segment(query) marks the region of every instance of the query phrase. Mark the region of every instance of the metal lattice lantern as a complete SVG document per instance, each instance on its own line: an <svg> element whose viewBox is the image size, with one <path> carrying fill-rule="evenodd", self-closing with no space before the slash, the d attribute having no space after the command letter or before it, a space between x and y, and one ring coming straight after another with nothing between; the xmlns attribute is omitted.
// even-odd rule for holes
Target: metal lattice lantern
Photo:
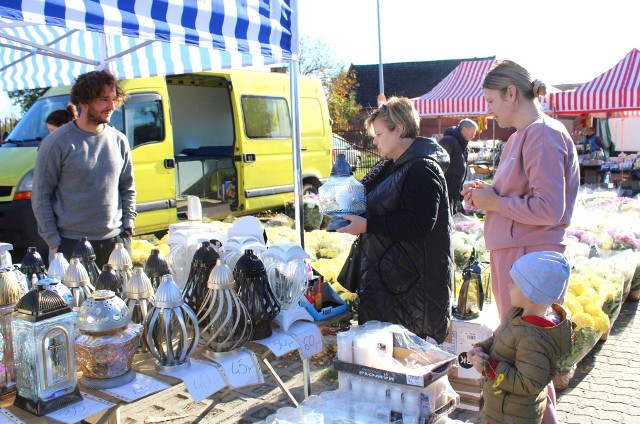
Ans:
<svg viewBox="0 0 640 424"><path fill-rule="evenodd" d="M191 262L190 272L185 286L183 291L183 295L185 302L192 310L197 311L204 300L205 295L207 291L207 281L211 272L220 256L218 252L210 241L202 241L201 246L195 253Z"/></svg>
<svg viewBox="0 0 640 424"><path fill-rule="evenodd" d="M363 214L366 210L366 205L365 188L352 174L351 167L347 161L344 154L340 153L332 167L331 174L327 181L319 188L319 194L320 212L332 217L326 231L334 231L345 226L349 225L349 221L342 218L343 215L358 215Z"/></svg>
<svg viewBox="0 0 640 424"><path fill-rule="evenodd" d="M20 298L20 290L17 278L11 269L0 269L0 397L16 390L15 379L13 350L11 324L11 314Z"/></svg>
<svg viewBox="0 0 640 424"><path fill-rule="evenodd" d="M134 267L132 277L128 284L125 294L125 301L129 309L129 318L132 323L143 324L151 308L154 297L155 291L149 278L145 273L142 267ZM145 328L141 340L140 351L144 353L149 351L146 342L146 330Z"/></svg>
<svg viewBox="0 0 640 424"><path fill-rule="evenodd" d="M283 310L293 309L299 306L298 302L302 297L307 288L307 266L305 259L310 257L299 244L290 242L285 243L274 243L262 255L270 284L274 294Z"/></svg>
<svg viewBox="0 0 640 424"><path fill-rule="evenodd" d="M237 262L244 254L246 250L251 250L258 255L266 250L266 246L257 238L253 236L235 236L229 238L223 246L224 251L222 257L224 261L229 267L233 271Z"/></svg>
<svg viewBox="0 0 640 424"><path fill-rule="evenodd" d="M95 261L96 259L96 255L94 250L87 237L82 237L76 244L72 253L72 258L74 257L78 258L88 274L91 286L95 286L100 270Z"/></svg>
<svg viewBox="0 0 640 424"><path fill-rule="evenodd" d="M57 252L52 260L49 265L47 274L49 278L57 280L61 282L66 271L69 265L69 263L61 252Z"/></svg>
<svg viewBox="0 0 640 424"><path fill-rule="evenodd" d="M12 314L12 324L13 342L17 388L17 393L14 405L35 415L42 416L73 403L81 401L82 397L77 386L77 374L75 352L74 330L77 314L55 293L39 285L21 298Z"/></svg>
<svg viewBox="0 0 640 424"><path fill-rule="evenodd" d="M170 274L163 276L163 280L156 292L152 308L146 318L144 326L147 333L146 338L150 353L157 359L156 369L163 371L170 371L190 366L189 358L195 350L198 344L200 334L195 313L184 303L182 292Z"/></svg>
<svg viewBox="0 0 640 424"><path fill-rule="evenodd" d="M236 292L236 286L231 269L219 258L211 272L207 284L208 289L203 303L197 314L198 321L205 350L205 355L211 358L230 353L243 346L252 338L252 323L249 313L244 305L240 300Z"/></svg>
<svg viewBox="0 0 640 424"><path fill-rule="evenodd" d="M35 247L28 247L21 263L21 270L25 275L28 289L33 288L35 282L43 278L47 278L46 267L42 258Z"/></svg>
<svg viewBox="0 0 640 424"><path fill-rule="evenodd" d="M131 368L133 358L140 343L140 338L142 331L142 325L130 323L129 311L125 302L109 290L97 290L81 306L78 316L78 325L79 334L75 340L75 346L78 365L83 374L80 382L82 386L93 389L104 389L117 387L130 382L135 379L136 374Z"/></svg>
<svg viewBox="0 0 640 424"><path fill-rule="evenodd" d="M72 257L68 268L63 277L63 282L71 291L74 300L73 307L80 307L84 301L88 298L95 289L95 287L91 284L89 274L84 266L77 257Z"/></svg>
<svg viewBox="0 0 640 424"><path fill-rule="evenodd" d="M121 284L120 294L117 295L120 296L126 289L127 284L131 277L133 265L131 256L122 243L117 242L115 245L114 249L111 253L108 262L113 268Z"/></svg>
<svg viewBox="0 0 640 424"><path fill-rule="evenodd" d="M237 285L238 295L242 303L246 306L253 324L253 334L251 340L260 340L271 336L272 332L271 326L271 322L280 311L280 306L270 287L269 282L263 262L254 254L252 250L246 250L244 255L238 260L233 271L233 276Z"/></svg>
<svg viewBox="0 0 640 424"><path fill-rule="evenodd" d="M109 290L114 292L118 297L123 298L124 291L121 278L118 275L111 264L107 263L108 264L103 265L103 268L97 279L95 286L96 291L99 290Z"/></svg>
<svg viewBox="0 0 640 424"><path fill-rule="evenodd" d="M52 291L57 294L71 307L75 306L74 301L73 295L70 289L66 286L60 281L56 279L50 278L47 278L39 280L35 283L37 286L42 285L46 289Z"/></svg>
<svg viewBox="0 0 640 424"><path fill-rule="evenodd" d="M149 257L145 263L144 268L144 273L149 278L154 290L158 287L161 281L162 276L170 273L169 266L166 258L162 254L158 248L152 248Z"/></svg>

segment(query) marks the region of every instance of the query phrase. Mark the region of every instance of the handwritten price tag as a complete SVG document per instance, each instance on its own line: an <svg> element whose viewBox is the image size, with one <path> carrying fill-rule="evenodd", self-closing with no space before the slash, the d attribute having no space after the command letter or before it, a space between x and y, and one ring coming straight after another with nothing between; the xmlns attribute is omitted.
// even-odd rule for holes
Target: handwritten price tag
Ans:
<svg viewBox="0 0 640 424"><path fill-rule="evenodd" d="M288 332L298 343L300 347L299 350L302 358L307 358L321 352L323 348L323 340L322 335L319 329L315 324L307 322L299 321L291 325Z"/></svg>
<svg viewBox="0 0 640 424"><path fill-rule="evenodd" d="M258 364L258 360L253 352L245 348L241 348L234 354L218 358L215 358L214 362L223 373L231 388L236 388L248 385L257 384L261 384L265 381L262 372Z"/></svg>
<svg viewBox="0 0 640 424"><path fill-rule="evenodd" d="M169 372L160 372L166 375L181 379L185 384L193 401L197 403L223 388L226 385L223 377L215 366L207 362L191 359L191 365L187 368Z"/></svg>
<svg viewBox="0 0 640 424"><path fill-rule="evenodd" d="M18 418L9 411L5 409L0 409L0 424L26 424L26 423Z"/></svg>
<svg viewBox="0 0 640 424"><path fill-rule="evenodd" d="M259 340L255 340L254 342L265 346L274 353L275 357L279 357L299 347L299 345L290 335L278 330L274 330L271 336L265 339Z"/></svg>
<svg viewBox="0 0 640 424"><path fill-rule="evenodd" d="M119 387L103 390L106 393L127 402L132 402L153 393L169 388L170 386L167 384L144 374L136 373L136 378L131 382Z"/></svg>
<svg viewBox="0 0 640 424"><path fill-rule="evenodd" d="M67 406L49 414L46 415L53 419L69 424L75 423L81 421L90 416L98 413L115 405L115 404L81 391L81 393L84 399L81 401Z"/></svg>

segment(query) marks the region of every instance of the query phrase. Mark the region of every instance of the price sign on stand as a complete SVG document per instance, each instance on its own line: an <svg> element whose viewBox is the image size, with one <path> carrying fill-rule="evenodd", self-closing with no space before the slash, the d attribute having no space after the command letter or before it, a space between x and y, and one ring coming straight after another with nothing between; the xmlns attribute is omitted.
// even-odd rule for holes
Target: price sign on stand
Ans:
<svg viewBox="0 0 640 424"><path fill-rule="evenodd" d="M0 408L0 424L26 424L26 423L18 418L9 411L5 409Z"/></svg>
<svg viewBox="0 0 640 424"><path fill-rule="evenodd" d="M81 392L83 399L82 401L72 404L48 414L46 416L64 423L71 424L81 421L90 416L98 413L115 405L115 404L107 401L100 398L84 392Z"/></svg>
<svg viewBox="0 0 640 424"><path fill-rule="evenodd" d="M132 381L124 385L114 388L102 390L106 393L127 402L132 402L153 393L169 388L170 385L146 375L138 373L136 373L136 378Z"/></svg>
<svg viewBox="0 0 640 424"><path fill-rule="evenodd" d="M252 342L260 344L266 347L273 352L276 357L279 357L300 347L297 341L292 337L290 335L279 330L273 330L272 335L265 339L259 340L255 340Z"/></svg>
<svg viewBox="0 0 640 424"><path fill-rule="evenodd" d="M291 325L288 332L298 343L300 347L299 350L302 358L308 358L322 351L323 347L323 340L322 335L319 329L315 324L307 322L299 321Z"/></svg>
<svg viewBox="0 0 640 424"><path fill-rule="evenodd" d="M212 359L219 369L223 372L228 383L231 388L236 388L248 385L261 384L265 381L256 357L255 353L245 348L239 348L236 353L218 358Z"/></svg>
<svg viewBox="0 0 640 424"><path fill-rule="evenodd" d="M163 374L180 379L184 382L192 398L193 402L197 403L215 393L226 386L224 379L218 370L214 365L204 361L190 359L191 365L187 368L182 369L169 372L157 371Z"/></svg>

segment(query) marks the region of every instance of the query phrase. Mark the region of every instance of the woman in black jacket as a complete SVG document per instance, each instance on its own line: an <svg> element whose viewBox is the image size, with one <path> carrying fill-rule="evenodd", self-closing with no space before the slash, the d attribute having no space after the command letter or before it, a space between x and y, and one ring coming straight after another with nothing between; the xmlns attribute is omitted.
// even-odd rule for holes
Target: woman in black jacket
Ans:
<svg viewBox="0 0 640 424"><path fill-rule="evenodd" d="M360 325L370 319L400 324L420 337L430 336L439 343L447 337L451 315L450 304L453 273L452 223L444 174L449 163L448 153L431 138L418 137L421 119L409 99L393 97L368 117L365 124L380 154L383 158L362 181L367 192L367 210L365 217L350 215L344 216L351 224L337 231L360 235L359 298L358 316Z"/></svg>

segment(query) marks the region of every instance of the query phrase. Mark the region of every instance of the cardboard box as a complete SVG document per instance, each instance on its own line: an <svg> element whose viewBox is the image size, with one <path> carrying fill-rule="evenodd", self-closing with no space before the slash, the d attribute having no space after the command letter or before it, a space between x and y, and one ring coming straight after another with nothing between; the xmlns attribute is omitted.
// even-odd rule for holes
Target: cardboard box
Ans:
<svg viewBox="0 0 640 424"><path fill-rule="evenodd" d="M406 368L406 372L397 372L370 367L338 360L334 358L334 370L340 371L364 377L368 377L377 380L398 384L421 387L425 387L447 374L456 363L457 358L444 352L436 358L434 358L435 362L418 369L412 369ZM415 351L404 348L394 347L393 352L393 358L401 361Z"/></svg>

